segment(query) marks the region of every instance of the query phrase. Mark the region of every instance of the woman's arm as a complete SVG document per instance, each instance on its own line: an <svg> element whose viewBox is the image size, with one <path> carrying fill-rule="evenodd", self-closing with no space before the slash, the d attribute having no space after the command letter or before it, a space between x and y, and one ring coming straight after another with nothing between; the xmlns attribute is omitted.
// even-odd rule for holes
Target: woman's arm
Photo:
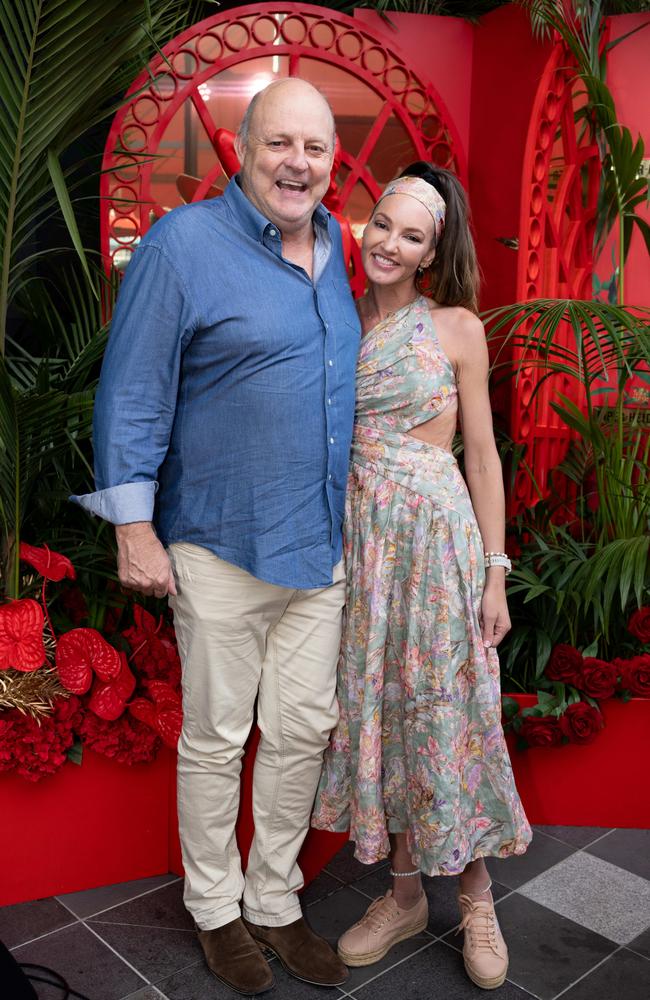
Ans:
<svg viewBox="0 0 650 1000"><path fill-rule="evenodd" d="M489 357L483 325L476 316L464 310L460 315L457 333L457 376L459 396L459 410L464 450L465 473L473 506L486 552L503 552L505 543L505 502L501 464L495 442L491 407L488 390ZM482 636L486 646L497 646L509 630L510 624L505 591L505 568L494 566L486 569L486 584L482 600Z"/></svg>

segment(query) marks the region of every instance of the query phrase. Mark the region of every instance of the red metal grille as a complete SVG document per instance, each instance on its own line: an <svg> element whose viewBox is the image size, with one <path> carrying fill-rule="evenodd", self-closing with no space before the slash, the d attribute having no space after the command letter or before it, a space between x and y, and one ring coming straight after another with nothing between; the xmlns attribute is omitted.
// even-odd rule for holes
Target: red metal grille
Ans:
<svg viewBox="0 0 650 1000"><path fill-rule="evenodd" d="M249 63L252 74L264 59L282 67L282 76L304 76L318 84L333 104L337 123L344 119L346 82L358 100L367 92L373 115L365 127L340 126L339 137L347 127L348 143L343 135L341 163L337 177L342 211L358 223L363 223L364 199L369 208L390 176L380 177L381 171L421 157L452 168L466 182L466 166L458 136L438 92L412 70L391 41L347 16L328 9L297 3L263 3L231 10L197 24L172 41L132 85L131 98L115 118L106 147L103 180L102 249L107 265L124 266L139 239L168 206L162 204L155 184L156 171L165 155L165 136L178 115L193 114L202 135L211 145L217 128L234 126L220 119L219 102L209 100L210 87L242 86L242 64ZM191 200L203 198L224 173L214 152L208 167L197 171L201 181ZM321 82L317 63L329 67ZM328 85L337 90L336 102L328 92ZM336 82L328 82L327 74L336 76Z"/></svg>
<svg viewBox="0 0 650 1000"><path fill-rule="evenodd" d="M575 67L564 45L558 44L553 50L540 83L531 115L523 171L517 295L519 301L541 298L590 298L593 268L593 241L600 172L599 152L582 120L575 120L581 101ZM576 400L576 381L562 375L548 379L534 396L540 373L532 366L523 365L512 400L511 427L514 440L527 446L526 457L540 488L545 491L549 472L565 455L572 434L549 405L559 392ZM515 515L536 502L538 496L527 472L519 469L509 510ZM560 327L557 339L566 347L572 343L570 329ZM521 350L515 350L513 362L517 365L526 358Z"/></svg>

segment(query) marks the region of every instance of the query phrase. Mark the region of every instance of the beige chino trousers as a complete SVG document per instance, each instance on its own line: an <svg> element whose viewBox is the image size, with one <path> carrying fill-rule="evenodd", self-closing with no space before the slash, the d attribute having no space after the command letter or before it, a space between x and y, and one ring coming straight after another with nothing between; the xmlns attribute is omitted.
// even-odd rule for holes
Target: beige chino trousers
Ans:
<svg viewBox="0 0 650 1000"><path fill-rule="evenodd" d="M180 837L185 874L185 905L201 930L222 926L243 914L252 923L282 927L302 916L297 893L304 883L296 860L308 827L325 748L338 716L335 687L344 593L344 572L342 562L335 568L332 586L310 590L295 590L263 582L197 545L175 542L169 549L179 595L170 598L181 659L184 721L178 748L178 805ZM256 700L261 737L254 766L253 805L255 832L244 879L235 836L243 747L252 725Z"/></svg>

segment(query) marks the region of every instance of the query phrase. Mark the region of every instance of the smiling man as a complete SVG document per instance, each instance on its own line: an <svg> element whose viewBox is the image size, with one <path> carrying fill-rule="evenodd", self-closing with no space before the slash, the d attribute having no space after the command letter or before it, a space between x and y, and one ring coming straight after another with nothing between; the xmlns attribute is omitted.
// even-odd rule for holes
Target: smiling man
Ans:
<svg viewBox="0 0 650 1000"><path fill-rule="evenodd" d="M334 986L346 981L347 971L330 947L304 923L297 894L303 883L296 859L305 835L328 735L336 721L335 676L344 593L341 529L354 404L354 373L360 330L346 275L339 226L319 203L329 184L335 136L331 110L321 94L304 80L278 80L253 99L236 140L242 169L219 198L173 210L150 230L130 262L118 300L96 400L95 421L96 492L76 499L87 509L116 524L120 582L143 593L170 597L183 665L184 723L178 749L178 800L187 907L194 918L209 968L242 994L256 994L272 988L273 976L257 942L275 951L287 971L310 983ZM261 737L254 772L255 835L244 878L235 838L242 750L253 722L256 702Z"/></svg>

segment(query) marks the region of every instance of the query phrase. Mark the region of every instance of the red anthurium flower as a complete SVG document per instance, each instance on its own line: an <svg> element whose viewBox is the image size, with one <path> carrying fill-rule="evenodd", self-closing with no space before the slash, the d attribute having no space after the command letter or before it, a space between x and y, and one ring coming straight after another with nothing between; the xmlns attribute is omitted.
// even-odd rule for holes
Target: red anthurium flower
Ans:
<svg viewBox="0 0 650 1000"><path fill-rule="evenodd" d="M166 745L175 748L179 740L182 724L182 705L180 695L167 683L160 681L151 681L146 685L153 700L145 698L134 699L129 706L129 710L136 718L145 723L155 730Z"/></svg>
<svg viewBox="0 0 650 1000"><path fill-rule="evenodd" d="M76 579L76 572L71 562L67 557L52 551L46 546L40 548L21 542L19 549L19 558L28 563L41 575L46 579L52 581L59 581L66 577Z"/></svg>
<svg viewBox="0 0 650 1000"><path fill-rule="evenodd" d="M159 628L159 623L153 615L140 605L135 604L133 608L133 613L135 625L144 632L156 634Z"/></svg>
<svg viewBox="0 0 650 1000"><path fill-rule="evenodd" d="M94 672L101 681L110 681L117 678L121 670L120 654L101 635L97 630L90 628L76 628L62 635L58 642L55 661L61 683L68 690L75 694L84 694L90 689Z"/></svg>
<svg viewBox="0 0 650 1000"><path fill-rule="evenodd" d="M125 653L118 653L120 664L120 672L115 679L108 681L95 680L88 707L100 718L106 721L112 721L118 718L125 711L126 703L133 693L136 682L134 676L129 668Z"/></svg>
<svg viewBox="0 0 650 1000"><path fill-rule="evenodd" d="M129 711L135 718L149 726L155 730L156 716L156 710L154 704L144 697L140 697L133 700L128 707Z"/></svg>
<svg viewBox="0 0 650 1000"><path fill-rule="evenodd" d="M31 598L12 601L0 607L0 669L13 668L22 672L31 672L39 668L46 661L46 653L43 641L44 615L40 605Z"/></svg>

